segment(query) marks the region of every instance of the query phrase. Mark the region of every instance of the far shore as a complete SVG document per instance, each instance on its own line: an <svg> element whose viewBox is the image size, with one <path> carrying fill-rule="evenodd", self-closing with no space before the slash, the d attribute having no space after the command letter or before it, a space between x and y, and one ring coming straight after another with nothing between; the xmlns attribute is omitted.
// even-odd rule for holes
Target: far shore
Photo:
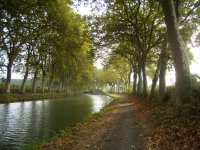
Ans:
<svg viewBox="0 0 200 150"><path fill-rule="evenodd" d="M62 93L57 93L53 92L51 93L26 93L22 94L18 93L4 94L6 93L0 93L0 104L7 103L17 102L30 101L36 100L53 99L60 98L74 95L76 94ZM98 93L101 94L107 95L113 98L116 98L116 95L114 94Z"/></svg>
<svg viewBox="0 0 200 150"><path fill-rule="evenodd" d="M60 98L65 97L70 95L67 93L30 93L20 94L16 93L8 94L1 93L0 96L0 103L7 103L16 102L27 101L38 100L49 99Z"/></svg>

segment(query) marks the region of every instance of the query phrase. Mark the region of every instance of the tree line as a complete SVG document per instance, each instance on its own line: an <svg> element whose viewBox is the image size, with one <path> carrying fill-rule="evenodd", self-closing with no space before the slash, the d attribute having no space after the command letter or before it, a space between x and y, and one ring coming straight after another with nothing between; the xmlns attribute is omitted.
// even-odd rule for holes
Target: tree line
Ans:
<svg viewBox="0 0 200 150"><path fill-rule="evenodd" d="M192 98L191 93L191 77L189 65L191 61L191 53L186 45L192 42L191 37L198 33L199 33L198 28L200 21L199 17L200 11L199 7L200 1L196 0L189 1L187 0L180 1L180 0L134 0L104 0L105 12L92 19L91 28L93 35L96 48L101 50L106 48L110 53L110 59L118 59L118 57L124 58L132 69L130 69L133 73L133 86L132 84L133 93L146 97L148 95L147 74L152 76L152 84L150 92L150 99L152 99L155 93L155 88L158 81L159 81L158 89L159 96L159 100L163 102L166 91L166 69L174 64L176 74L175 93L177 107L180 107L189 104ZM130 76L130 73L124 72L126 74ZM107 63L112 65L112 63Z"/></svg>
<svg viewBox="0 0 200 150"><path fill-rule="evenodd" d="M166 69L174 65L176 73L176 82L175 86L176 94L176 102L177 106L182 106L191 102L191 78L189 65L191 61L191 53L187 47L187 44L192 43L191 37L196 36L196 42L198 45L200 35L198 29L200 21L199 17L200 11L199 7L200 1L196 0L189 1L187 0L179 1L181 0L148 0L114 0L94 1L96 10L103 8L105 11L100 15L89 16L87 19L75 13L71 6L73 1L69 0L42 1L32 0L14 0L12 1L6 0L0 3L0 66L1 76L6 75L4 90L5 93L10 93L12 72L20 72L23 76L23 81L21 87L21 93L25 93L26 89L25 84L29 76L32 76L32 92L36 93L36 84L39 78L41 81L41 89L44 93L45 86L48 85L48 91L51 92L53 83L57 82L57 88L60 92L65 91L70 87L74 90L89 89L94 85L99 87L108 84L112 90L117 86L118 90L126 91L130 89L130 77L133 73L132 93L145 97L150 94L150 99L154 97L157 83L159 80L158 89L159 100L163 102L166 92ZM93 63L95 55L105 50L109 53L109 57L104 61L105 67L101 73L96 73ZM147 76L152 77L152 85L149 94L148 91ZM88 0L78 0L79 4Z"/></svg>
<svg viewBox="0 0 200 150"><path fill-rule="evenodd" d="M90 35L88 28L88 24L86 20L75 12L71 7L72 1L68 0L54 0L56 1L48 0L11 0L3 0L0 5L0 66L1 76L6 75L5 79L4 90L5 93L11 93L11 81L13 72L17 72L23 75L23 79L20 91L25 94L26 90L26 86L25 85L28 77L32 76L32 92L35 93L37 88L36 84L39 79L41 80L41 89L43 93L48 85L48 91L52 92L52 85L55 81L57 84L57 89L61 92L66 91L69 87L74 90L78 90L88 85L91 81L93 77L92 71L93 69L93 60L92 47Z"/></svg>

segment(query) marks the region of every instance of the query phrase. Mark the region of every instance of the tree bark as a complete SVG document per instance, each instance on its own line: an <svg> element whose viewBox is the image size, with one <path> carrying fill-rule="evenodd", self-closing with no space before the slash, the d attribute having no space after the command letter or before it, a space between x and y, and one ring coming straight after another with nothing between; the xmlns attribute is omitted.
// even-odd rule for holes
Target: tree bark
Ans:
<svg viewBox="0 0 200 150"><path fill-rule="evenodd" d="M25 84L27 80L29 72L29 63L31 55L31 50L29 46L28 50L26 62L25 69L26 69L22 83L21 88L21 92L22 94L25 93Z"/></svg>
<svg viewBox="0 0 200 150"><path fill-rule="evenodd" d="M52 82L49 82L48 92L51 93L52 89Z"/></svg>
<svg viewBox="0 0 200 150"><path fill-rule="evenodd" d="M137 84L137 71L138 70L134 69L133 76L133 94L136 94L137 90L136 92Z"/></svg>
<svg viewBox="0 0 200 150"><path fill-rule="evenodd" d="M142 63L142 70L143 84L143 96L146 97L147 95L147 83L146 70L146 56L143 56Z"/></svg>
<svg viewBox="0 0 200 150"><path fill-rule="evenodd" d="M32 92L35 93L36 93L36 84L37 78L39 71L39 65L37 65L35 69L33 81L32 86Z"/></svg>
<svg viewBox="0 0 200 150"><path fill-rule="evenodd" d="M12 66L12 62L9 62L7 66L7 76L5 84L5 92L8 94L10 94L10 88L11 80Z"/></svg>
<svg viewBox="0 0 200 150"><path fill-rule="evenodd" d="M176 77L176 85L175 83L176 91L176 101L177 107L181 107L190 103L191 99L191 90L190 71L188 57L186 46L180 34L179 29L179 24L177 18L173 0L160 0L161 3L163 8L163 12L165 17L165 20L167 27L168 40L173 53L175 65Z"/></svg>
<svg viewBox="0 0 200 150"><path fill-rule="evenodd" d="M138 79L137 90L137 94L140 95L141 95L142 89L143 89L142 84L142 79L141 72L141 68L139 64L138 69Z"/></svg>
<svg viewBox="0 0 200 150"><path fill-rule="evenodd" d="M25 92L25 84L27 80L29 71L29 70L26 66L26 69L22 83L21 88L21 93L24 94Z"/></svg>
<svg viewBox="0 0 200 150"><path fill-rule="evenodd" d="M44 89L45 87L45 83L46 71L43 70L42 81L42 93L46 92L45 91Z"/></svg>
<svg viewBox="0 0 200 150"><path fill-rule="evenodd" d="M52 89L52 84L56 70L55 72L55 64L56 63L52 62L51 63L49 74L49 79L50 77L49 81L49 85L48 90L50 94ZM50 63L49 62L49 64L50 64Z"/></svg>
<svg viewBox="0 0 200 150"><path fill-rule="evenodd" d="M117 83L117 92L119 95L120 91L120 87Z"/></svg>
<svg viewBox="0 0 200 150"><path fill-rule="evenodd" d="M50 94L52 90L52 86L53 78L54 77L50 76L50 77L49 85L48 90Z"/></svg>
<svg viewBox="0 0 200 150"><path fill-rule="evenodd" d="M131 76L132 70L130 70L128 74L128 88L131 87Z"/></svg>
<svg viewBox="0 0 200 150"><path fill-rule="evenodd" d="M165 96L166 90L166 81L165 76L166 78L167 61L168 60L167 57L167 36L164 40L162 49L161 50L160 66L159 82L159 100L162 101L163 101Z"/></svg>
<svg viewBox="0 0 200 150"><path fill-rule="evenodd" d="M161 58L159 58L157 65L157 66L154 76L152 80L152 84L150 96L150 100L152 100L155 95L155 88L157 83L160 70L160 64Z"/></svg>
<svg viewBox="0 0 200 150"><path fill-rule="evenodd" d="M62 82L60 80L59 85L59 93L63 92L62 91Z"/></svg>

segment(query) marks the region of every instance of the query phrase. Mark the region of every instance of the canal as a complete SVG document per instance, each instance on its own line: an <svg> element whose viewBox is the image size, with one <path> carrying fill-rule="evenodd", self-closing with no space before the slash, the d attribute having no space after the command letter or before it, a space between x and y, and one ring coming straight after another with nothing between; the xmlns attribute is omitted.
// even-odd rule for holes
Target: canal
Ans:
<svg viewBox="0 0 200 150"><path fill-rule="evenodd" d="M64 98L60 99L42 100L34 101L20 102L5 104L0 104L0 149L20 149L21 146L35 142L44 139L48 139L54 134L62 130L73 126L77 123L82 121L83 119L92 114L98 112L112 101L112 98L104 95L83 95L79 96L71 96Z"/></svg>

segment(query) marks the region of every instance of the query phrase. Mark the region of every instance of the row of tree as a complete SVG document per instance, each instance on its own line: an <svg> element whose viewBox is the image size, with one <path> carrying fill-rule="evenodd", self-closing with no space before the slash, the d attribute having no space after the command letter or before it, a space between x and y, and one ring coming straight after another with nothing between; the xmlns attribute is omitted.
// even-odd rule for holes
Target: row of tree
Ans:
<svg viewBox="0 0 200 150"><path fill-rule="evenodd" d="M36 93L36 83L40 77L42 84L42 91L44 92L45 85L48 85L49 92L51 92L52 84L55 80L59 85L59 92L66 90L69 87L77 90L89 84L93 78L93 56L91 52L91 39L89 35L87 22L79 15L75 13L71 7L71 0L27 0L28 1L20 0L4 0L0 6L0 70L3 77L6 73L5 89L5 93L10 93L12 72L17 72L23 75L23 81L21 87L21 92L24 93L26 88L25 84L29 76L32 75L32 92Z"/></svg>
<svg viewBox="0 0 200 150"><path fill-rule="evenodd" d="M125 58L113 55L113 57L109 57L104 63L104 68L102 69L95 69L94 72L94 81L95 81L92 87L106 92L123 93L130 92L130 86L132 69L128 62Z"/></svg>
<svg viewBox="0 0 200 150"><path fill-rule="evenodd" d="M191 97L191 87L189 63L190 52L186 45L191 42L191 38L197 30L200 22L199 23L200 8L199 10L200 1L196 0L189 1L187 0L180 1L180 0L135 0L105 0L106 12L92 20L91 31L92 29L96 48L101 49L101 50L106 48L111 49L111 57L118 56L125 58L128 62L133 72L133 93L136 93L140 95L147 96L147 73L151 72L153 76L151 92L151 98L153 97L157 81L159 80L159 99L162 101L165 95L166 87L165 79L167 67L174 63L176 74L176 100L177 106L181 106L190 103Z"/></svg>

